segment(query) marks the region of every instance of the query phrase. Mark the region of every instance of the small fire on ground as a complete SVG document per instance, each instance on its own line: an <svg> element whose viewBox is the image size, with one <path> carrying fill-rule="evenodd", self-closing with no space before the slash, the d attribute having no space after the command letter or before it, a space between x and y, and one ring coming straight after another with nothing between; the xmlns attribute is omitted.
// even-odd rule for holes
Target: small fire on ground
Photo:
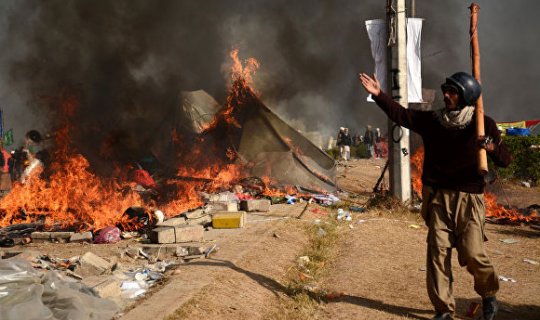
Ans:
<svg viewBox="0 0 540 320"><path fill-rule="evenodd" d="M523 214L516 208L508 208L498 203L497 198L493 193L485 192L484 197L486 208L486 217L491 221L501 223L539 222L540 222L539 216L537 211L533 209ZM411 157L412 173L412 186L415 193L421 198L422 193L422 179L421 181L424 156L424 149L422 145Z"/></svg>

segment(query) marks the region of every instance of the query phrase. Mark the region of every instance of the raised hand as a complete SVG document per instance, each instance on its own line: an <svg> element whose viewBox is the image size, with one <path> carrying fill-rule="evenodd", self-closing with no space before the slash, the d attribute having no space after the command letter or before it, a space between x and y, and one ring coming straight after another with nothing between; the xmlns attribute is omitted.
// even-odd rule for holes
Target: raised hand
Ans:
<svg viewBox="0 0 540 320"><path fill-rule="evenodd" d="M361 83L366 91L374 96L378 96L379 95L381 91L380 84L374 74L372 78L365 73L361 73L359 76Z"/></svg>

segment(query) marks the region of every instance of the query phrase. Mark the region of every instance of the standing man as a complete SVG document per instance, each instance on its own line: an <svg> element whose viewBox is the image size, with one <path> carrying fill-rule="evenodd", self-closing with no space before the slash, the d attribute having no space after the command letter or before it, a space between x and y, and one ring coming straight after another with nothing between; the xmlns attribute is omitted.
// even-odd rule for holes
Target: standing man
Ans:
<svg viewBox="0 0 540 320"><path fill-rule="evenodd" d="M368 125L364 136L364 143L365 143L368 155L368 158L370 158L374 156L374 136L371 125Z"/></svg>
<svg viewBox="0 0 540 320"><path fill-rule="evenodd" d="M452 319L455 311L455 301L453 295L451 263L452 247L457 249L459 265L466 266L467 270L474 278L474 289L482 297L484 319L493 320L498 309L496 295L499 288L498 277L492 264L484 249L485 236L484 231L485 207L483 194L485 186L484 177L477 172L477 155L479 147L484 148L497 166L507 167L512 158L501 138L495 122L491 117L484 116L486 137L476 137L475 128L475 104L481 93L481 86L470 74L458 72L448 78L441 87L444 98L445 107L439 110L427 111L405 109L380 90L380 81L365 74L360 74L360 81L367 92L371 93L378 106L396 123L420 134L423 140L425 151L422 180L423 185L422 198L422 216L429 228L427 240L427 292L436 312L435 319Z"/></svg>
<svg viewBox="0 0 540 320"><path fill-rule="evenodd" d="M343 141L344 127L340 127L337 137L336 144L338 146L339 150L339 157L341 158L343 154Z"/></svg>
<svg viewBox="0 0 540 320"><path fill-rule="evenodd" d="M381 146L382 138L380 130L380 128L376 128L374 138L375 142L374 144L375 158L382 158L382 150Z"/></svg>
<svg viewBox="0 0 540 320"><path fill-rule="evenodd" d="M342 137L341 138L342 146L341 150L342 150L341 156L344 161L346 161L350 160L350 148L352 144L352 138L349 133L349 129L348 128L344 128Z"/></svg>

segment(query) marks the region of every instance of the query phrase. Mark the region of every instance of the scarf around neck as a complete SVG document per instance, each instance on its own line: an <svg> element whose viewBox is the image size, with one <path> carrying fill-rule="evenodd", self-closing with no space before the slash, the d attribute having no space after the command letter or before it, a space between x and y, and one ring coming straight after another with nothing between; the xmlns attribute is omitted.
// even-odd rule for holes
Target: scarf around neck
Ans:
<svg viewBox="0 0 540 320"><path fill-rule="evenodd" d="M446 107L435 111L436 117L437 119L444 127L452 129L462 129L466 127L472 120L474 114L475 108L474 106L466 106L459 110L450 111Z"/></svg>

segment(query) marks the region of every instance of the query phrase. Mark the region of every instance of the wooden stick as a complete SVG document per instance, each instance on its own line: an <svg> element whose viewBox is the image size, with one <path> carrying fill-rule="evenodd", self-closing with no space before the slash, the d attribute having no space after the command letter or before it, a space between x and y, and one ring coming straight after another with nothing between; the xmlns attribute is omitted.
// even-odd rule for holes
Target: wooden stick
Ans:
<svg viewBox="0 0 540 320"><path fill-rule="evenodd" d="M477 29L478 15L480 8L476 3L472 3L469 9L471 10L470 27L471 54L472 58L472 69L473 75L478 82L481 83L480 68L480 52ZM476 103L476 133L477 137L483 136L485 135L484 120L484 111L482 93ZM478 147L478 170L479 174L484 175L488 174L487 154L485 149Z"/></svg>

